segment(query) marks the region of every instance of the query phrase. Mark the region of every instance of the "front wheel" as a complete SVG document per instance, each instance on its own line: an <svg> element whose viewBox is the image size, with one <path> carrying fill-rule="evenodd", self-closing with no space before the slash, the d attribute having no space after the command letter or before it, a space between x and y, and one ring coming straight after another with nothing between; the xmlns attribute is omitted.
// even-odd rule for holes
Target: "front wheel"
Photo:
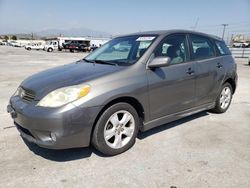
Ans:
<svg viewBox="0 0 250 188"><path fill-rule="evenodd" d="M222 88L219 95L216 100L216 104L214 108L215 109L212 109L213 112L218 113L222 113L226 112L229 107L231 103L232 98L232 94L233 92L231 84L227 83L225 83L222 87Z"/></svg>
<svg viewBox="0 0 250 188"><path fill-rule="evenodd" d="M51 52L54 50L52 48L47 48L49 49L46 51Z"/></svg>
<svg viewBox="0 0 250 188"><path fill-rule="evenodd" d="M135 142L139 127L139 119L138 115L136 111L132 106L127 103L117 103L105 110L98 120L93 133L92 139L92 143L96 149L103 153L107 155L116 155L121 153L127 150L133 146Z"/></svg>

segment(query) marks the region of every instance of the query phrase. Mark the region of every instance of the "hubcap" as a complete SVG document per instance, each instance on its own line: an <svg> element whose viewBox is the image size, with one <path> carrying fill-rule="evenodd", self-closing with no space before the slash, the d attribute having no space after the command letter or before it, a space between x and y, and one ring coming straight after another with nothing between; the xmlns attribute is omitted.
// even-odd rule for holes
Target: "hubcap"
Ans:
<svg viewBox="0 0 250 188"><path fill-rule="evenodd" d="M111 116L106 123L104 129L104 137L106 144L110 147L114 149L118 149L121 148L127 144L131 139L134 133L135 127L135 122L134 118L130 112L123 110L117 112L112 115Z"/></svg>
<svg viewBox="0 0 250 188"><path fill-rule="evenodd" d="M231 91L229 87L227 87L223 88L223 89L220 96L220 107L223 109L225 109L229 106L231 98Z"/></svg>

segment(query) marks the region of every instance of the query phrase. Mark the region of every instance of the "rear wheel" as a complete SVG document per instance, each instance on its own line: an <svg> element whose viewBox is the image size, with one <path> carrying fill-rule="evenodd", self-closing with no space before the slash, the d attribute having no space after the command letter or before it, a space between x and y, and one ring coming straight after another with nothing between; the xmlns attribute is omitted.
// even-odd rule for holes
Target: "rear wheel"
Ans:
<svg viewBox="0 0 250 188"><path fill-rule="evenodd" d="M231 103L232 98L232 94L233 92L231 84L227 83L225 83L222 87L222 88L219 95L216 100L216 105L214 109L212 109L212 111L218 113L222 113L226 112L229 107Z"/></svg>
<svg viewBox="0 0 250 188"><path fill-rule="evenodd" d="M105 110L98 120L92 136L92 143L96 149L103 153L107 155L116 155L121 153L127 150L132 147L135 142L138 131L139 125L139 118L137 113L135 109L130 105L126 103L118 103Z"/></svg>

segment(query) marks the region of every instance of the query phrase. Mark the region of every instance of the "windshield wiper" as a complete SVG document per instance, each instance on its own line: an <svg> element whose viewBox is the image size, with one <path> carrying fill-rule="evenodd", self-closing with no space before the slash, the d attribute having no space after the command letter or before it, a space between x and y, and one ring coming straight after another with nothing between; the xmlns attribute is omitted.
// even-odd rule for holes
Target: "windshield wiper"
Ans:
<svg viewBox="0 0 250 188"><path fill-rule="evenodd" d="M117 66L117 64L115 63L110 62L101 60L95 60L95 63L104 64L112 65Z"/></svg>
<svg viewBox="0 0 250 188"><path fill-rule="evenodd" d="M101 60L92 60L82 59L85 61L89 63L93 63L102 64L112 65L117 66L117 64L115 63L110 62Z"/></svg>
<svg viewBox="0 0 250 188"><path fill-rule="evenodd" d="M82 59L86 62L89 63L95 63L95 61L93 60Z"/></svg>

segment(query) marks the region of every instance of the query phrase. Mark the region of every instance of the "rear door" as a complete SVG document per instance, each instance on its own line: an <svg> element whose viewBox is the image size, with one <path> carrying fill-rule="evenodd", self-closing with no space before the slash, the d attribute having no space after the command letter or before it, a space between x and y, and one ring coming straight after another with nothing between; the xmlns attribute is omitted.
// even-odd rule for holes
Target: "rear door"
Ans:
<svg viewBox="0 0 250 188"><path fill-rule="evenodd" d="M195 106L195 76L194 63L189 61L189 56L188 49L187 38L185 34L173 34L166 37L162 41L158 46L152 55L152 58L163 56L167 56L171 58L170 66L165 67L161 67L147 70L148 81L149 85L149 98L151 119L155 119L188 109Z"/></svg>
<svg viewBox="0 0 250 188"><path fill-rule="evenodd" d="M217 96L218 89L223 78L224 67L223 66L223 61L222 57L216 56L216 50L214 42L210 38L203 36L194 34L190 34L189 36L191 47L190 45L191 53L191 59L195 62L196 70L196 99L197 97L196 106L198 106L210 103L215 101L215 99Z"/></svg>

